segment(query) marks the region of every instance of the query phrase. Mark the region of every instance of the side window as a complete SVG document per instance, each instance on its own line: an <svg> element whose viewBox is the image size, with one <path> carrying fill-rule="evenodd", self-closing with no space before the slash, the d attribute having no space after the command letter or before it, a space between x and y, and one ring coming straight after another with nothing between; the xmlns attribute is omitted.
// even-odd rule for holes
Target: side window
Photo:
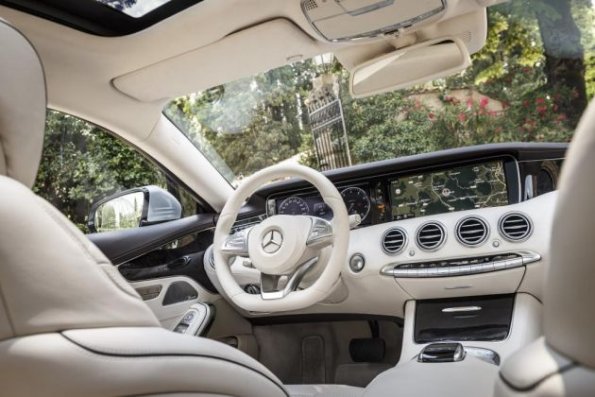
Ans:
<svg viewBox="0 0 595 397"><path fill-rule="evenodd" d="M49 109L46 124L46 129L41 164L33 190L57 208L84 232L89 234L89 214L93 204L105 198L126 190L150 186L155 186L168 192L182 205L181 216L194 215L198 210L197 202L189 192L169 177L158 167L148 160L135 149L102 128L73 116ZM138 223L122 222L111 228L96 228L100 231L138 227Z"/></svg>

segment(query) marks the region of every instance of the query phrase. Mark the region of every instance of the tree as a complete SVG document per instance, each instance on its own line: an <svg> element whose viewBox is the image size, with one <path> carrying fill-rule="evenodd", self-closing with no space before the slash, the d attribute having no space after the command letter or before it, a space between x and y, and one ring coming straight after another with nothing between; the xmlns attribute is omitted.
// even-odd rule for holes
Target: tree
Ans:
<svg viewBox="0 0 595 397"><path fill-rule="evenodd" d="M560 100L556 101L558 105L573 122L577 122L587 105L587 96L585 78L585 69L584 52L581 40L581 33L573 17L570 0L543 0L534 4L535 10L539 25L543 45L545 60L545 71L548 86L554 90L561 86L567 89L571 95L571 100Z"/></svg>

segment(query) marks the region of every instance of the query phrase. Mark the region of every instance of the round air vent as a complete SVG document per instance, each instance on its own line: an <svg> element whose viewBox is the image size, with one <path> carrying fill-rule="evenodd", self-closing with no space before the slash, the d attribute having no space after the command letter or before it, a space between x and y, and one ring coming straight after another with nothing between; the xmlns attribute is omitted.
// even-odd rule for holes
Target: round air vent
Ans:
<svg viewBox="0 0 595 397"><path fill-rule="evenodd" d="M418 230L416 238L417 240L417 245L422 249L428 251L433 251L438 249L445 242L446 236L445 230L443 226L436 222L430 222L421 226Z"/></svg>
<svg viewBox="0 0 595 397"><path fill-rule="evenodd" d="M456 226L456 237L459 242L464 245L474 247L472 246L477 246L485 242L488 236L488 224L482 219L478 217L473 216L461 219Z"/></svg>
<svg viewBox="0 0 595 397"><path fill-rule="evenodd" d="M396 254L402 251L406 244L407 238L406 234L404 230L400 228L391 228L386 231L383 236L382 241L382 247L385 252L392 255Z"/></svg>
<svg viewBox="0 0 595 397"><path fill-rule="evenodd" d="M519 213L510 213L503 216L502 217L499 222L499 229L502 236L507 240L514 242L520 242L525 240L532 234L532 224L530 220L526 215Z"/></svg>

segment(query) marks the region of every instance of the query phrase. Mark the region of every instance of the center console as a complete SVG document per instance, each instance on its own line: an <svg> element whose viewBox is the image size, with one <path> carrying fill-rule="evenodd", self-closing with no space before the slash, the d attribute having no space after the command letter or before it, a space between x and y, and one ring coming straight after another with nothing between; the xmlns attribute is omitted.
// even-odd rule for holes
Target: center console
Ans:
<svg viewBox="0 0 595 397"><path fill-rule="evenodd" d="M473 297L408 301L405 307L403 345L400 362L404 363L417 356L427 344L441 342L460 342L465 347L477 347L492 350L503 360L515 351L535 340L541 335L542 304L532 295L524 293Z"/></svg>
<svg viewBox="0 0 595 397"><path fill-rule="evenodd" d="M397 394L404 397L424 397L428 396L453 397L467 396L482 397L492 397L500 364L515 351L541 336L541 303L531 295L522 293L459 298L433 299L406 302L405 317L401 358L397 366L377 376L366 389L363 397L377 397Z"/></svg>
<svg viewBox="0 0 595 397"><path fill-rule="evenodd" d="M417 301L415 309L415 321L413 338L415 343L419 344L448 341L502 341L508 336L512 320L514 301L514 294L479 297L442 299Z"/></svg>
<svg viewBox="0 0 595 397"><path fill-rule="evenodd" d="M459 397L463 396L484 397L493 397L494 385L498 375L498 366L480 359L467 353L462 360L447 362L422 362L415 358L402 363L391 369L380 374L367 386L363 395L365 397L376 397L396 395L403 397Z"/></svg>

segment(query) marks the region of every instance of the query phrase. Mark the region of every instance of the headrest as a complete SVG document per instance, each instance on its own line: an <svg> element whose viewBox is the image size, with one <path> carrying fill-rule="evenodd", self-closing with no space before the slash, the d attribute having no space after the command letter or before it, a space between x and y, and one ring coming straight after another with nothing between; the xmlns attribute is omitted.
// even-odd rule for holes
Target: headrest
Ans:
<svg viewBox="0 0 595 397"><path fill-rule="evenodd" d="M550 250L551 260L546 281L544 302L545 312L545 332L546 342L558 352L583 365L595 368L595 269L595 101L591 102L578 126L563 167L553 225Z"/></svg>
<svg viewBox="0 0 595 397"><path fill-rule="evenodd" d="M29 41L18 31L0 18L0 175L5 175L18 181L29 187L33 186L39 165L43 143L46 112L46 92L44 74L40 59Z"/></svg>

